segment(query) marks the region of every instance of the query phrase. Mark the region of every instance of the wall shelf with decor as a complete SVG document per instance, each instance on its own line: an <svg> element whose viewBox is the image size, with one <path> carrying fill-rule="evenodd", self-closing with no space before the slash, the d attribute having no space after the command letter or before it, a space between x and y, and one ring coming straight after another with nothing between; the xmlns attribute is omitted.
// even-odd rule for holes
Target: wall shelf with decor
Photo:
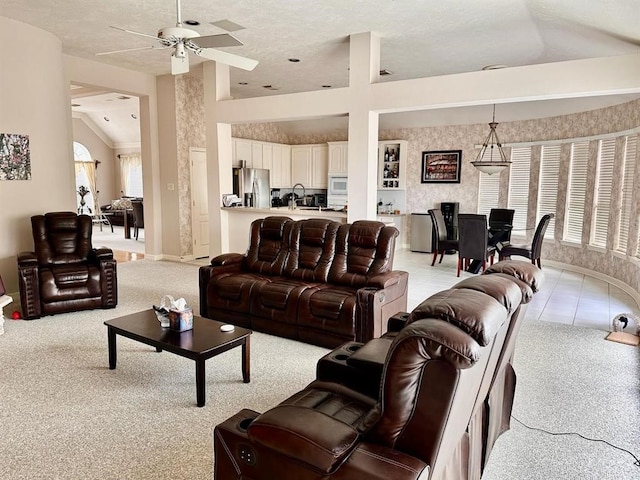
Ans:
<svg viewBox="0 0 640 480"><path fill-rule="evenodd" d="M406 170L407 148L408 141L403 140L392 140L388 141L383 141L378 143L378 190L404 190L406 187Z"/></svg>

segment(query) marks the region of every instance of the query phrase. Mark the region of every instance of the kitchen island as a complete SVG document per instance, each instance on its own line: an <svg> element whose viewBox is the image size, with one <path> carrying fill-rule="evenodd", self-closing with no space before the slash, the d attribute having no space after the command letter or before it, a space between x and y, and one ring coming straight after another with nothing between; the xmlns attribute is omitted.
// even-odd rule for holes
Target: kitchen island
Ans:
<svg viewBox="0 0 640 480"><path fill-rule="evenodd" d="M248 249L250 226L254 220L268 216L285 216L297 220L308 218L325 218L347 224L347 212L323 209L319 210L315 207L298 207L292 210L288 207L258 208L245 207L220 207L229 214L229 238L231 251L242 253ZM396 249L407 248L406 241L404 214L378 214L376 219L388 225L392 225L398 228L400 234L396 242Z"/></svg>
<svg viewBox="0 0 640 480"><path fill-rule="evenodd" d="M220 207L229 214L229 238L231 251L241 253L247 250L249 243L249 235L251 223L257 219L269 216L285 216L295 220L299 220L309 218L324 218L343 223L347 223L347 213L342 211L337 211L305 207L300 207L293 209L286 207L260 208L244 207Z"/></svg>

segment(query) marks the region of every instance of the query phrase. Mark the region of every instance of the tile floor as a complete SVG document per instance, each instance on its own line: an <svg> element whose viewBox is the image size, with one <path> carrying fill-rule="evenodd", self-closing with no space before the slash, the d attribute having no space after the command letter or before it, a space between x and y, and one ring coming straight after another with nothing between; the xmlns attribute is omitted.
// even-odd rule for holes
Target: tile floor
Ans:
<svg viewBox="0 0 640 480"><path fill-rule="evenodd" d="M543 270L545 274L545 281L540 291L535 295L527 310L526 318L530 320L540 320L585 327L611 332L611 320L620 313L633 313L640 316L640 308L632 297L618 287L603 280L567 270L545 265L543 259ZM409 311L425 298L434 293L452 286L462 279L474 275L463 271L460 278L456 277L456 269L457 255L445 255L442 263L431 267L432 255L404 250L398 250L394 260L394 268L410 272L408 307ZM625 331L635 334L635 326L630 323Z"/></svg>

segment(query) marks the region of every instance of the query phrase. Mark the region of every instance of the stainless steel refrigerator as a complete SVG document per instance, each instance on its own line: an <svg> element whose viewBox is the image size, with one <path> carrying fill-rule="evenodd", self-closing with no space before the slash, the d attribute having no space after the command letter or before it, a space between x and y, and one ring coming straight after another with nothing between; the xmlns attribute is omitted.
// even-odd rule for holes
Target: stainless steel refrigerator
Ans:
<svg viewBox="0 0 640 480"><path fill-rule="evenodd" d="M233 168L233 193L237 195L242 200L245 207L262 208L271 208L270 178L268 169L242 168Z"/></svg>

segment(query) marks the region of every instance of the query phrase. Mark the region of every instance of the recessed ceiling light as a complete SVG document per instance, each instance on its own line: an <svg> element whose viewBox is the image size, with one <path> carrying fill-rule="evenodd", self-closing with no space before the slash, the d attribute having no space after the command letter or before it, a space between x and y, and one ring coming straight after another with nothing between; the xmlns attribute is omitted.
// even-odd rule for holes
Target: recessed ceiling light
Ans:
<svg viewBox="0 0 640 480"><path fill-rule="evenodd" d="M110 120L109 117L105 116L102 118L107 122L111 121Z"/></svg>
<svg viewBox="0 0 640 480"><path fill-rule="evenodd" d="M184 23L191 26L196 26L200 25L200 22L196 20L185 20Z"/></svg>
<svg viewBox="0 0 640 480"><path fill-rule="evenodd" d="M322 88L332 88L332 86L330 85L322 85Z"/></svg>
<svg viewBox="0 0 640 480"><path fill-rule="evenodd" d="M133 119L137 119L138 118L137 115L132 113L131 116Z"/></svg>
<svg viewBox="0 0 640 480"><path fill-rule="evenodd" d="M494 65L489 65L482 67L482 71L499 69L505 68L508 68L508 66L503 64L492 64Z"/></svg>
<svg viewBox="0 0 640 480"><path fill-rule="evenodd" d="M248 82L238 82L240 86L241 85L248 85Z"/></svg>
<svg viewBox="0 0 640 480"><path fill-rule="evenodd" d="M126 96L124 95L120 95L122 96L118 96L117 99L122 100L127 100L131 98L131 97Z"/></svg>
<svg viewBox="0 0 640 480"><path fill-rule="evenodd" d="M74 107L80 107L81 105L82 104L72 103L71 106Z"/></svg>
<svg viewBox="0 0 640 480"><path fill-rule="evenodd" d="M263 85L263 88L271 90L279 90L279 87L278 87L271 85Z"/></svg>
<svg viewBox="0 0 640 480"><path fill-rule="evenodd" d="M300 62L300 59L296 58L290 58L287 60L293 63L296 63Z"/></svg>
<svg viewBox="0 0 640 480"><path fill-rule="evenodd" d="M386 69L383 69L379 71L380 76L384 76L391 75L394 73Z"/></svg>

